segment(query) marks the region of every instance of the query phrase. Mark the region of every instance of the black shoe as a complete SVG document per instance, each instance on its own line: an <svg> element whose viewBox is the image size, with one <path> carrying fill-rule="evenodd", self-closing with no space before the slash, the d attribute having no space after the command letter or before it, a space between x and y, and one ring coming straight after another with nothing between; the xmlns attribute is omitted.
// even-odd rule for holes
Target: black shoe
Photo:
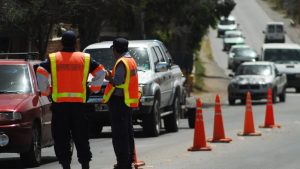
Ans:
<svg viewBox="0 0 300 169"><path fill-rule="evenodd" d="M62 164L63 169L71 169L70 164Z"/></svg>
<svg viewBox="0 0 300 169"><path fill-rule="evenodd" d="M89 169L90 167L89 168L89 163L83 163L82 165L82 169Z"/></svg>

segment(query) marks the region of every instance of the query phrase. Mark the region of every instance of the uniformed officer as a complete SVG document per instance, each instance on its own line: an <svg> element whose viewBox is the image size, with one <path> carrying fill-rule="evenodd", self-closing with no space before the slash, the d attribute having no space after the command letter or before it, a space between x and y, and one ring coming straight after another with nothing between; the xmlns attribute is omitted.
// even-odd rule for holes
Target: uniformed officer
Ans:
<svg viewBox="0 0 300 169"><path fill-rule="evenodd" d="M96 92L100 91L100 88L106 74L104 67L92 60L89 54L75 51L76 45L76 37L74 32L70 31L66 31L62 36L62 41L63 49L58 52L50 54L48 59L41 63L37 70L37 77L39 89L40 89L42 94L47 95L51 95L52 101L52 134L54 141L54 147L55 153L63 169L70 169L71 158L72 154L70 150L70 140L73 139L77 152L78 160L81 164L83 169L89 169L89 163L92 157L88 139L88 124L85 104L87 99L87 92ZM90 73L94 76L91 83L87 85L88 74ZM52 84L50 89L49 78L50 75Z"/></svg>
<svg viewBox="0 0 300 169"><path fill-rule="evenodd" d="M113 54L116 60L114 67L112 71L107 77L109 81L104 93L103 101L104 103L108 102L109 110L111 114L112 140L115 153L117 160L117 165L114 166L115 169L131 169L132 167L134 148L134 141L132 121L132 108L138 107L139 100L138 83L137 65L134 59L130 55L128 49L128 41L123 38L118 38L113 41L113 45L111 47L113 51Z"/></svg>

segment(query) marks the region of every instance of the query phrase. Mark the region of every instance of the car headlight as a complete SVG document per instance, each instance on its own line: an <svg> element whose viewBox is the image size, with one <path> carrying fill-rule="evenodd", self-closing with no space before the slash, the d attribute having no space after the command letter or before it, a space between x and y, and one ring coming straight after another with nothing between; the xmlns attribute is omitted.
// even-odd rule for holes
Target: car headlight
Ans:
<svg viewBox="0 0 300 169"><path fill-rule="evenodd" d="M1 112L0 115L0 121L13 121L22 119L22 114L18 112Z"/></svg>

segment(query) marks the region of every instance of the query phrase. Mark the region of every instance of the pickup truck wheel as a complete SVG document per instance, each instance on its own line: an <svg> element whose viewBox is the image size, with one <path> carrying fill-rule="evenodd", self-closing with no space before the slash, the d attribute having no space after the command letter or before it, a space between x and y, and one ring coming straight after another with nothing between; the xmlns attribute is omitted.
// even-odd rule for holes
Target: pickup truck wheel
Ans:
<svg viewBox="0 0 300 169"><path fill-rule="evenodd" d="M20 157L23 164L29 167L36 167L40 165L41 161L41 137L40 128L35 122L32 128L32 140L29 151L21 153L20 152Z"/></svg>
<svg viewBox="0 0 300 169"><path fill-rule="evenodd" d="M161 123L160 114L160 105L158 100L154 100L154 102L152 110L150 113L150 114L145 115L143 119L143 128L144 132L147 136L154 137L158 136L160 132L160 121Z"/></svg>
<svg viewBox="0 0 300 169"><path fill-rule="evenodd" d="M178 95L176 95L174 100L173 102L172 109L173 113L164 117L164 123L166 131L171 132L176 132L178 131L179 121L180 111L181 113L181 107Z"/></svg>
<svg viewBox="0 0 300 169"><path fill-rule="evenodd" d="M285 102L286 100L286 87L285 89L284 87L282 92L279 96L280 102Z"/></svg>
<svg viewBox="0 0 300 169"><path fill-rule="evenodd" d="M228 99L229 105L234 105L235 103L235 99L229 96L228 95Z"/></svg>
<svg viewBox="0 0 300 169"><path fill-rule="evenodd" d="M194 108L189 108L187 112L188 118L189 129L190 128L194 128L195 124L195 119L196 109Z"/></svg>
<svg viewBox="0 0 300 169"><path fill-rule="evenodd" d="M277 100L276 101L277 94L277 90L275 89L273 89L272 94L272 103L275 104Z"/></svg>

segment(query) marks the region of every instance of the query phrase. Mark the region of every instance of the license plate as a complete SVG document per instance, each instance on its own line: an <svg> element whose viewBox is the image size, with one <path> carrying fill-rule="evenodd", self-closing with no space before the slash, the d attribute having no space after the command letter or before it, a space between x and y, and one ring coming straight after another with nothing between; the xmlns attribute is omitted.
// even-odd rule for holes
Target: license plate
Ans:
<svg viewBox="0 0 300 169"><path fill-rule="evenodd" d="M95 106L95 111L97 112L104 111L108 111L108 107L107 104L97 104L93 105Z"/></svg>

